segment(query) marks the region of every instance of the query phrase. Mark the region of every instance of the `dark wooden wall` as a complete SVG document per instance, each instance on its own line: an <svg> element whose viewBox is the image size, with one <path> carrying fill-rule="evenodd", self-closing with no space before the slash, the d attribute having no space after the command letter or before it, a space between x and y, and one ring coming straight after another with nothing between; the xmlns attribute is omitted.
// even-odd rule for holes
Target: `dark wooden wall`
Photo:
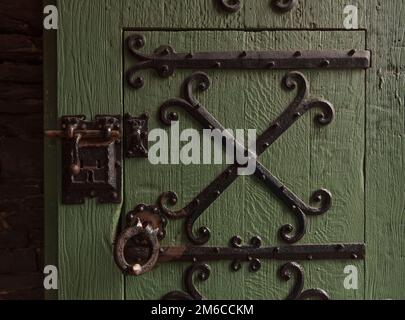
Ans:
<svg viewBox="0 0 405 320"><path fill-rule="evenodd" d="M43 185L42 104L42 0L0 0L0 7L0 299L41 299L43 295L42 283L43 229Z"/></svg>

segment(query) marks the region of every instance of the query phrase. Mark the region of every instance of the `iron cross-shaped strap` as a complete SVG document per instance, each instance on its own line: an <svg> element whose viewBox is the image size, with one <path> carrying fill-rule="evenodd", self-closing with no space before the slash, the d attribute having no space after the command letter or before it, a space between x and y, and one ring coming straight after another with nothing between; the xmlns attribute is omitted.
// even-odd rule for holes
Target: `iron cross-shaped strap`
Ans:
<svg viewBox="0 0 405 320"><path fill-rule="evenodd" d="M282 81L287 90L298 89L295 98L286 109L258 138L256 144L256 155L259 156L268 148L290 127L303 115L311 109L318 108L323 112L317 114L315 119L320 126L328 125L333 121L335 113L333 107L328 101L318 98L309 98L309 82L302 73L293 71L287 74ZM171 191L163 193L160 197L158 206L165 216L172 219L185 218L186 233L190 241L199 245L206 243L210 237L210 230L206 227L200 227L196 236L193 232L194 223L205 210L238 178L238 169L244 166L235 162L223 172L195 198L182 209L175 211L170 210L166 205L175 205L178 200L177 194ZM282 239L288 243L295 243L303 237L306 231L306 215L321 215L330 209L332 202L332 197L330 192L324 189L320 189L313 194L312 200L319 202L319 207L309 206L285 186L258 161L254 175L262 181L280 199L293 211L298 220L298 226L295 232L293 226L289 224L282 226L279 231ZM187 112L205 128L223 130L224 128L193 95L194 90L204 91L208 89L211 83L208 75L202 72L195 72L183 82L183 98L168 99L160 108L160 120L167 125L171 125L172 121L178 121L178 114L168 110L173 107L180 107ZM239 145L233 137L228 137L235 145Z"/></svg>

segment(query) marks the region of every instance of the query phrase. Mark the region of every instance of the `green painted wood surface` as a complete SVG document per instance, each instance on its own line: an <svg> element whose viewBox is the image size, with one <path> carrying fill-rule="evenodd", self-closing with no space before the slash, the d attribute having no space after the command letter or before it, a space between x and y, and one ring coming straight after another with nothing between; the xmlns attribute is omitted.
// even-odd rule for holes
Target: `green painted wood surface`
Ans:
<svg viewBox="0 0 405 320"><path fill-rule="evenodd" d="M337 116L336 121L330 127L321 129L314 124L313 117L307 115L286 133L261 158L262 163L272 171L295 192L307 201L313 191L323 187L327 188L334 194L334 208L324 216L310 218L308 234L301 242L312 243L364 242L364 190L363 185L365 72L361 70L323 71L303 71L310 81L313 95L327 99L335 105ZM285 71L238 71L208 70L213 83L209 91L201 95L202 104L228 129L257 129L260 135L284 109L295 95L290 92L286 92L280 87ZM239 235L248 241L254 235L260 235L266 245L281 243L278 238L278 229L285 223L295 223L292 214L254 177L240 177L202 216L195 229L202 225L208 226L213 232L209 245L226 246L233 235ZM145 35L147 44L143 50L148 53L163 44L170 44L179 52L225 50L261 50L330 49L365 48L365 32L294 31L252 32L235 31L147 32L136 31ZM143 159L125 161L125 213L140 203L154 203L162 192L172 190L180 196L179 207L187 203L223 170L217 166L153 165ZM200 286L203 293L210 299L242 298L275 299L285 296L289 286L278 281L277 272L280 263L264 262L262 271L252 275L246 267L239 273L229 272L229 262L211 263L213 270L210 280ZM141 72L145 77L145 88L137 90L124 86L124 111L136 115L148 111L152 116L151 129L163 127L156 119L158 108L167 99L179 96L181 83L193 71L187 70L178 70L168 81L157 77L154 72L145 71ZM138 278L127 278L126 295L128 299L158 298L169 291L182 287L182 273L189 264L169 264L160 266L153 272ZM364 283L358 291L348 291L343 288L344 273L343 268L351 261L327 263L312 262L303 264L307 270L307 287L324 287L335 298L361 298L364 294ZM169 222L166 245L185 244L182 223ZM180 111L180 128L201 128L190 120L188 115ZM126 70L135 62L130 56L126 56ZM363 262L355 264L360 267L362 276ZM125 38L131 33L125 33Z"/></svg>
<svg viewBox="0 0 405 320"><path fill-rule="evenodd" d="M404 236L405 226L405 173L404 169L405 147L405 111L404 107L405 99L405 37L405 26L403 22L403 17L405 13L405 3L401 1L371 1L367 6L368 28L368 46L373 49L373 61L374 67L368 72L367 91L367 133L366 184L366 239L368 247L367 270L367 299L405 299L405 276L404 272L405 250L405 240Z"/></svg>
<svg viewBox="0 0 405 320"><path fill-rule="evenodd" d="M121 45L118 41L121 37L121 30L118 23L121 12L120 7L116 1L107 1L92 0L88 1L58 1L58 7L61 13L58 34L58 116L69 114L84 114L90 119L99 114L120 114L122 109L121 73L122 67L120 56ZM112 244L121 209L121 205L98 205L94 199L81 206L60 205L58 213L59 221L58 234L59 248L59 299L123 299L123 278L115 265L112 252Z"/></svg>
<svg viewBox="0 0 405 320"><path fill-rule="evenodd" d="M360 262L360 288L357 292L342 290L342 283L344 262L304 263L307 274L306 287L325 287L334 298L405 298L405 279L402 268L404 256L403 185L404 126L403 27L400 19L405 7L401 0L384 1L376 0L358 1L360 25L365 31L343 32L343 10L347 0L301 0L298 9L284 15L272 13L267 0L246 1L242 11L234 15L223 14L212 0L167 1L153 0L58 0L60 17L57 45L58 69L46 68L47 79L53 79L51 74L57 73L58 94L57 111L51 94L46 103L46 128L56 127L55 118L65 114L83 113L90 117L100 113L116 113L157 108L162 100L178 95L179 84L187 72L179 72L170 80L157 79L151 72L146 72L147 86L137 93L122 86L122 38L124 29L161 30L205 29L218 30L299 29L318 30L312 32L256 33L236 32L238 41L228 39L225 32L203 32L200 39L192 32L187 32L187 42L176 32L149 32L147 51L163 40L174 41L177 48L233 48L240 44L252 49L277 47L324 48L367 47L374 51L373 68L367 72L366 85L363 71L306 72L311 81L312 93L330 99L337 109L337 121L326 129L315 129L308 114L262 157L262 161L284 182L305 199L318 187L331 188L335 197L334 208L326 215L309 221L309 233L303 242L346 241L363 241L365 235L367 244L366 275ZM161 293L181 288L180 273L184 265L162 266L151 276L140 279L123 279L113 262L112 254L113 239L119 216L140 201L154 202L163 187L178 191L184 204L220 171L221 167L159 168L152 170L138 160L126 160L125 203L121 212L121 206L102 206L90 201L84 206L62 206L53 191L60 188L60 168L54 143L46 142L46 175L47 229L58 229L58 238L48 230L47 248L57 243L58 250L47 249L48 261L59 260L59 298L91 299L158 298ZM279 89L282 72L210 72L214 87L201 99L213 113L229 127L262 128L281 111L292 95ZM266 245L276 241L276 230L280 225L294 220L285 208L250 176L238 180L207 212L199 222L210 226L213 232L212 243L225 244L231 234L239 233L245 238L262 233ZM210 298L232 297L237 298L281 298L288 290L288 285L276 279L277 264L266 263L258 274L252 275L244 269L239 274L230 274L225 263L213 264L212 278L198 287ZM167 242L174 243L185 241L180 224L171 223ZM147 169L151 176L135 181L137 167ZM199 126L182 115L182 126ZM272 105L267 113L259 101ZM232 218L217 212L232 211ZM322 32L318 29L334 29L340 32ZM241 110L228 117L227 110ZM50 53L55 50L49 45L45 49ZM47 89L55 90L50 80ZM226 226L218 230L217 223ZM223 93L227 88L233 95Z"/></svg>

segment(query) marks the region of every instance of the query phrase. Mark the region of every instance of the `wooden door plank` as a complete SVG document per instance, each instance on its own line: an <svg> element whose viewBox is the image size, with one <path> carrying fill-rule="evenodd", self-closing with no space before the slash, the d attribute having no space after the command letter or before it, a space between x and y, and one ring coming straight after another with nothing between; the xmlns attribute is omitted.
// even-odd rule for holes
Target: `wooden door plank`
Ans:
<svg viewBox="0 0 405 320"><path fill-rule="evenodd" d="M310 227L303 243L362 242L364 238L363 207L364 103L364 70L334 70L304 71L310 81L312 94L330 100L336 107L338 116L335 123L329 127L321 129L315 125L309 113L279 139L260 159L271 170L289 187L305 200L309 200L310 192L322 187L331 188L335 195L333 211L323 216L308 218ZM255 129L260 133L287 107L295 93L283 91L281 84L285 71L236 71L206 70L213 82L211 88L199 97L208 110L228 128ZM294 217L264 186L253 177L240 177L203 215L195 226L208 226L212 232L212 238L208 244L226 246L232 236L239 235L247 241L254 235L262 236L265 245L279 244L278 229L286 223L296 224ZM148 53L163 44L172 44L178 52L222 50L311 49L341 49L365 47L365 32L301 31L253 32L233 31L135 31L124 34L140 33L145 35L147 45L141 51ZM151 165L146 159L126 160L125 212L142 203L153 204L162 192L170 190L177 192L180 197L179 208L190 200L220 173L216 166ZM250 273L246 264L238 274L230 272L228 262L212 263L211 279L204 283L199 283L199 288L209 299L242 298L277 299L287 295L289 285L278 280L277 273L280 263L263 261L262 270L255 274ZM174 76L167 79L158 78L154 71L142 70L139 74L145 77L145 87L136 91L125 84L124 93L125 111L136 115L148 111L151 115L151 129L163 127L157 119L157 110L165 100L179 96L181 83L193 70L177 70ZM131 299L156 299L169 291L182 288L182 273L189 264L171 264L159 265L154 271L138 278L131 277L126 280L126 298ZM343 286L344 274L343 269L349 262L326 263L310 262L303 264L307 270L307 287L324 287L338 298L355 298L364 296L364 287L354 292L345 290ZM170 220L167 236L163 243L169 245L187 243L181 221L174 223ZM201 128L187 114L180 112L181 128ZM125 71L136 61L126 53ZM345 172L346 165L343 160L350 161L350 168ZM363 270L363 262L358 262L359 268ZM349 135L352 142L346 142ZM350 191L340 192L342 188ZM311 152L317 153L313 158Z"/></svg>
<svg viewBox="0 0 405 320"><path fill-rule="evenodd" d="M100 4L100 0L70 0L58 2L59 18L58 41L58 118L67 114L85 114L89 120L98 114L122 114L122 92L121 31L120 27L121 1L107 0ZM59 219L59 299L123 299L123 278L113 260L113 241L121 210L121 205L101 205L92 200L87 200L85 205L59 205L57 214ZM57 176L60 182L61 169L59 165Z"/></svg>
<svg viewBox="0 0 405 320"><path fill-rule="evenodd" d="M404 201L405 185L404 161L405 157L405 113L404 108L405 98L404 94L405 80L404 66L405 62L405 27L403 23L403 17L405 13L405 2L398 0L393 1L371 1L367 6L368 28L368 47L373 50L373 68L368 72L367 83L367 137L366 160L366 222L367 260L366 280L367 286L366 293L366 299L405 299L405 276L403 269L405 258L405 241L404 237L405 225L405 205Z"/></svg>

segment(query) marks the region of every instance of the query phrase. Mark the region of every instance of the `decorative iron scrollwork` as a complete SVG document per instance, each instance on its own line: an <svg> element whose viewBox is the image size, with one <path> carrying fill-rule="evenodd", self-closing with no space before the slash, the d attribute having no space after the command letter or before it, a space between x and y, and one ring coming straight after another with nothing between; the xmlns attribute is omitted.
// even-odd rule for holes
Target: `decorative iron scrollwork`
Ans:
<svg viewBox="0 0 405 320"><path fill-rule="evenodd" d="M274 9L283 13L290 11L296 6L298 5L298 0L272 0L272 6Z"/></svg>
<svg viewBox="0 0 405 320"><path fill-rule="evenodd" d="M304 268L296 262L289 262L280 267L279 275L282 280L288 281L292 278L295 278L293 289L287 297L286 300L308 300L310 299L327 300L331 299L329 295L325 290L316 288L317 289L308 289L304 291ZM195 272L199 271L199 279L202 281L206 281L209 277L210 273L210 269L208 265L199 263L193 265L187 269L185 279L185 285L187 292L181 291L174 291L169 293L162 297L162 300L203 300L205 299L198 290L197 290L193 281L193 276Z"/></svg>
<svg viewBox="0 0 405 320"><path fill-rule="evenodd" d="M217 0L220 5L222 8L224 10L230 13L234 13L239 11L241 8L241 0Z"/></svg>
<svg viewBox="0 0 405 320"><path fill-rule="evenodd" d="M127 275L138 276L152 271L157 264L172 262L192 262L191 266L185 272L185 291L174 291L164 295L163 300L200 300L204 298L195 285L194 281L196 274L200 281L205 281L209 278L211 270L206 262L227 260L231 262L231 270L236 272L240 270L243 262L249 262L251 272L259 272L263 260L290 261L281 267L278 275L284 280L288 282L291 278L295 278L294 287L286 299L329 299L329 295L323 289L314 289L304 290L304 269L296 261L337 260L354 260L365 259L365 244L299 245L291 245L267 247L263 247L261 238L257 236L252 238L249 245L242 245L242 238L238 236L232 237L229 247L175 246L161 246L159 240L163 239L162 229L166 222L161 220L162 214L156 207L148 207L144 205L140 205L127 214L127 226L117 237L114 249L115 260L121 270Z"/></svg>
<svg viewBox="0 0 405 320"><path fill-rule="evenodd" d="M297 90L296 96L283 113L257 138L256 155L259 156L268 148L290 127L301 117L311 109L318 109L322 111L315 116L315 120L319 125L324 126L332 122L335 114L333 107L328 101L322 99L309 97L309 82L301 72L290 72L283 78L283 84L287 90ZM158 205L167 217L171 219L185 218L186 233L190 241L196 244L204 244L209 240L210 230L206 227L201 227L195 235L192 231L195 222L204 211L238 178L238 171L239 165L235 163L229 167L188 204L184 208L174 211L168 208L167 205L174 205L179 201L176 193L171 191L163 193L160 197ZM326 213L330 209L332 202L332 197L329 191L322 189L315 192L311 199L319 203L319 207L312 207L308 205L274 177L261 163L257 161L257 166L254 175L266 184L272 192L286 204L297 217L298 225L297 229L293 235L294 229L292 225L285 225L280 230L280 235L283 240L289 243L294 243L298 241L304 236L306 229L306 216ZM161 105L159 113L162 123L169 125L174 121L178 121L178 113L169 110L174 107L182 108L196 120L206 129L217 129L223 132L224 128L207 110L196 98L193 94L194 90L204 91L209 89L211 83L209 78L204 72L196 72L186 79L183 85L183 98L170 99ZM244 148L231 137L227 137L239 148Z"/></svg>
<svg viewBox="0 0 405 320"><path fill-rule="evenodd" d="M302 266L295 262L289 262L281 267L279 273L280 276L283 280L288 281L295 275L295 283L291 292L286 299L289 300L303 300L312 299L316 298L320 300L330 300L330 297L328 293L322 289L310 289L303 291L304 285L304 270Z"/></svg>
<svg viewBox="0 0 405 320"><path fill-rule="evenodd" d="M197 272L199 281L207 281L211 273L210 267L206 264L201 263L197 263L192 265L187 269L185 279L185 284L186 292L182 291L174 291L169 293L162 297L162 300L203 300L205 299L197 289L194 283L194 276Z"/></svg>
<svg viewBox="0 0 405 320"><path fill-rule="evenodd" d="M274 9L282 13L287 12L293 9L294 7L298 5L298 0L272 0L271 4ZM242 7L241 0L218 0L218 2L222 8L224 10L230 13L234 13L239 11Z"/></svg>
<svg viewBox="0 0 405 320"><path fill-rule="evenodd" d="M127 81L133 88L138 89L144 86L144 77L137 74L141 70L151 69L155 70L160 77L165 78L169 77L174 74L176 69L234 69L251 70L258 69L260 70L301 69L326 68L331 69L344 69L359 68L364 69L370 67L370 52L362 50L354 50L312 51L308 50L296 51L250 51L222 52L197 52L177 53L173 47L169 45L163 45L158 48L151 54L144 54L139 51L145 44L146 40L144 36L139 34L129 35L126 41L127 46L130 53L138 62L126 72Z"/></svg>
<svg viewBox="0 0 405 320"><path fill-rule="evenodd" d="M242 246L242 238L238 236L235 236L231 239L230 244L231 242L231 247L238 249L258 249L261 247L262 243L262 239L258 236L254 237L250 240L250 246ZM261 268L261 262L259 258L255 258L251 256L248 256L249 266L250 271L255 272L259 271ZM232 262L231 266L231 270L235 271L235 272L240 270L242 266L241 267L241 262L238 258Z"/></svg>

